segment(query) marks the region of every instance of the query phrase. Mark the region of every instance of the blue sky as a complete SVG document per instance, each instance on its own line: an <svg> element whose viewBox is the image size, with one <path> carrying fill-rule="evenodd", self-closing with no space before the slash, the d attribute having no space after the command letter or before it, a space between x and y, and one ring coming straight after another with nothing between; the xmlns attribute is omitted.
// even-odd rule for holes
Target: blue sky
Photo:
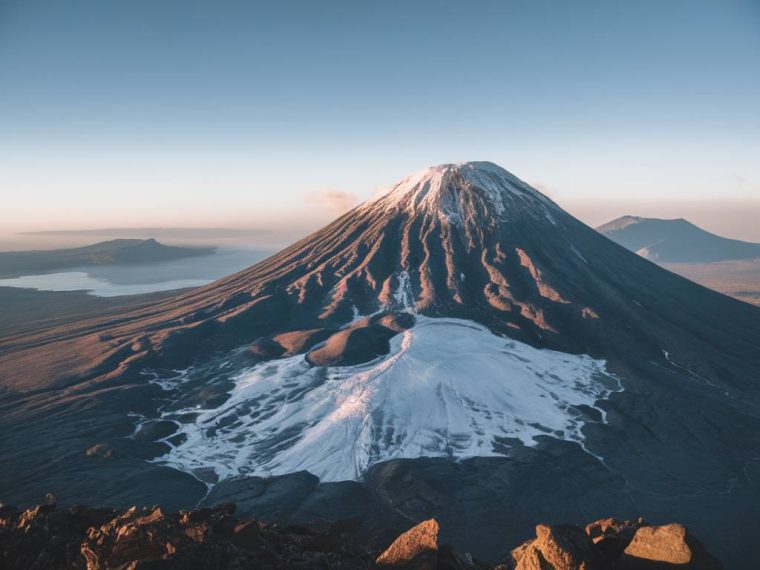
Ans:
<svg viewBox="0 0 760 570"><path fill-rule="evenodd" d="M480 159L495 161L543 190L589 223L638 207L646 215L694 210L701 223L748 239L754 230L747 212L760 213L760 4L757 0L527 1L272 2L131 0L52 1L0 0L0 190L3 196L0 224L9 231L117 225L319 225L346 204L368 197L377 188L431 164ZM718 201L729 204L738 217L715 210Z"/></svg>

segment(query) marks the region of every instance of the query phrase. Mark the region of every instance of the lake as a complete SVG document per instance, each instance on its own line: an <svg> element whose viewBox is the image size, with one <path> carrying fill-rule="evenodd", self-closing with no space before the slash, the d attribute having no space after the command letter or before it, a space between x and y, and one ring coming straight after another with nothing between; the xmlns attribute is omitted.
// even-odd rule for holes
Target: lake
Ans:
<svg viewBox="0 0 760 570"><path fill-rule="evenodd" d="M143 264L90 266L71 269L67 271L24 276L0 280L0 286L27 288L46 291L70 291L83 290L95 296L104 297L139 294L201 286L250 266L267 257L274 252L261 250L218 249L216 253L206 256L188 258L166 262Z"/></svg>

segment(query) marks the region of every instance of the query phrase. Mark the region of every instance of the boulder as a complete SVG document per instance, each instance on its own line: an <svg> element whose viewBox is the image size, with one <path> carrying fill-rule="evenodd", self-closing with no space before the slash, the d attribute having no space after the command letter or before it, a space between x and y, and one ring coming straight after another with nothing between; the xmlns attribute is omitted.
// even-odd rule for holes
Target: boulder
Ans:
<svg viewBox="0 0 760 570"><path fill-rule="evenodd" d="M428 519L415 526L398 537L376 560L376 566L383 568L389 568L409 570L436 570L439 547L438 543L439 525L435 519Z"/></svg>
<svg viewBox="0 0 760 570"><path fill-rule="evenodd" d="M536 538L530 540L510 552L515 570L599 570L607 567L607 563L595 548L591 538L580 528L570 525L558 525L554 526L538 525L536 529Z"/></svg>
<svg viewBox="0 0 760 570"><path fill-rule="evenodd" d="M685 527L679 524L674 523L661 526L643 526L637 530L630 543L625 549L617 567L623 570L657 570L676 567L686 570L716 570L721 568L720 563L706 551L699 541L689 533Z"/></svg>
<svg viewBox="0 0 760 570"><path fill-rule="evenodd" d="M623 520L624 521L614 518L605 518L586 525L585 531L595 545L596 549L600 551L608 561L617 561L620 557L633 538L638 528L647 525L641 517L637 521Z"/></svg>
<svg viewBox="0 0 760 570"><path fill-rule="evenodd" d="M114 453L113 449L109 444L99 443L87 449L85 453L87 457L99 457L109 459L113 457Z"/></svg>
<svg viewBox="0 0 760 570"><path fill-rule="evenodd" d="M509 560L495 567L476 562L468 555L461 559L447 544L441 544L439 523L434 519L426 520L400 535L380 554L355 534L361 523L360 519L281 526L250 519L235 519L237 509L233 503L171 514L158 507L121 510L78 507L59 509L51 496L46 503L23 511L0 504L0 566L3 570L140 569L186 570L262 568L365 570L376 568L403 570L657 570L680 568L687 570L716 570L722 567L683 526L674 524L650 528L641 518L635 522L605 519L590 524L584 529L571 525L537 526L535 538L514 549ZM630 540L619 559L610 554L625 540Z"/></svg>
<svg viewBox="0 0 760 570"><path fill-rule="evenodd" d="M84 507L76 507L67 512L57 510L55 503L48 498L45 504L23 511L5 506L0 513L0 568L11 570L15 569L34 570L65 568L81 568L79 556L79 543L89 527L99 525L112 516L114 511L106 509L91 509Z"/></svg>
<svg viewBox="0 0 760 570"><path fill-rule="evenodd" d="M204 570L211 568L291 568L295 569L330 568L336 570L369 570L374 558L365 546L355 543L350 535L356 525L342 526L336 525L281 528L250 519L234 519L235 504L226 504L217 507L174 513L167 513L159 507L145 508L133 507L125 511L76 507L59 511L55 505L40 505L22 512L7 506L0 509L0 569L9 570L133 569Z"/></svg>

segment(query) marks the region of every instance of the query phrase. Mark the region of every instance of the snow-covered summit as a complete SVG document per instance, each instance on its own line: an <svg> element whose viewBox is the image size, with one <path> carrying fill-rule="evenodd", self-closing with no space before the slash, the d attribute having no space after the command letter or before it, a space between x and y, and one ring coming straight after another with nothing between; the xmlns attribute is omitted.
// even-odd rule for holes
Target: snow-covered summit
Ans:
<svg viewBox="0 0 760 570"><path fill-rule="evenodd" d="M466 211L472 210L472 204L479 203L484 211L496 217L503 217L512 206L529 206L555 209L556 205L535 189L503 168L491 162L475 161L434 166L408 176L386 191L368 202L364 207L379 208L386 210L402 210L412 214L421 213L435 213L455 223L467 218Z"/></svg>

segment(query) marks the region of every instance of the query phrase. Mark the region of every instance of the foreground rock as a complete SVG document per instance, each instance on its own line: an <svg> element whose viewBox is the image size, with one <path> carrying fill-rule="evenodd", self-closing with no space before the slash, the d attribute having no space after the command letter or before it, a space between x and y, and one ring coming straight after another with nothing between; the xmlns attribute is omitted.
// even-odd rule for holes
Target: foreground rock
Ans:
<svg viewBox="0 0 760 570"><path fill-rule="evenodd" d="M660 567L665 568L674 566L698 570L713 570L721 567L717 560L708 553L697 539L690 534L685 527L679 524L669 524L664 526L654 527L643 527L639 528L626 548L621 559L620 568L624 569L655 568L654 563L661 563Z"/></svg>
<svg viewBox="0 0 760 570"><path fill-rule="evenodd" d="M0 505L0 566L3 570L110 569L151 569L188 570L212 568L219 569L313 569L359 570L373 568L408 570L610 570L681 568L689 570L714 570L722 567L682 525L649 526L641 519L634 522L605 519L589 524L585 530L574 525L536 526L536 537L513 549L507 561L494 567L479 563L466 553L460 556L441 540L441 527L435 519L423 521L402 534L379 554L352 536L358 521L300 527L283 527L235 517L235 504L229 504L193 511L166 513L159 507L123 510L76 507L66 510L57 508L53 500L26 511Z"/></svg>
<svg viewBox="0 0 760 570"><path fill-rule="evenodd" d="M642 518L635 521L625 521L609 518L596 521L586 526L585 530L572 525L536 526L536 537L513 550L510 559L496 568L503 570L665 570L669 568L677 568L687 570L718 570L722 567L682 525L672 524L661 526L650 526Z"/></svg>
<svg viewBox="0 0 760 570"><path fill-rule="evenodd" d="M586 532L578 527L570 525L561 525L555 526L537 525L536 530L536 538L528 541L511 552L515 570L577 569L582 570L590 570L605 567L605 561L600 551L594 548L594 544Z"/></svg>
<svg viewBox="0 0 760 570"><path fill-rule="evenodd" d="M420 523L408 531L399 536L376 560L376 566L383 569L406 570L455 570L475 567L472 563L462 560L453 552L449 546L439 544L440 526L435 519L430 519Z"/></svg>
<svg viewBox="0 0 760 570"><path fill-rule="evenodd" d="M147 509L131 508L122 512L77 507L67 510L58 510L53 506L40 506L23 512L7 507L0 508L0 567L4 570L23 570L140 568L189 570L214 568L299 569L324 568L352 570L371 567L373 558L369 552L353 543L343 525L326 525L320 528L279 527L248 519L234 518L235 504L190 512L165 513L158 507Z"/></svg>

